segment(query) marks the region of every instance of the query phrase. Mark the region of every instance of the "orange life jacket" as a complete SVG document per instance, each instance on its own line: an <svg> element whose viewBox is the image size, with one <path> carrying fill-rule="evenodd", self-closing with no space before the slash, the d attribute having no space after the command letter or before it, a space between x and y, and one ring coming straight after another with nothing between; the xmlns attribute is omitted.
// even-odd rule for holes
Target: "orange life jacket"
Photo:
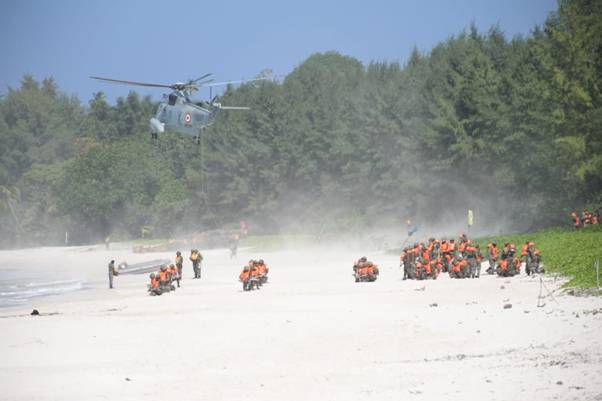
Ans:
<svg viewBox="0 0 602 401"><path fill-rule="evenodd" d="M527 244L523 245L523 246L521 250L521 256L523 256L523 257L527 255L528 251L528 249L529 245Z"/></svg>
<svg viewBox="0 0 602 401"><path fill-rule="evenodd" d="M499 254L499 249L495 246L491 244L490 246L489 244L488 250L489 256L493 259L497 259L497 257Z"/></svg>
<svg viewBox="0 0 602 401"><path fill-rule="evenodd" d="M244 270L240 273L239 278L242 281L247 281L249 279L250 271L248 270Z"/></svg>
<svg viewBox="0 0 602 401"><path fill-rule="evenodd" d="M576 228L577 227L580 225L580 220L578 216L574 211L571 215L573 219L573 224Z"/></svg>
<svg viewBox="0 0 602 401"><path fill-rule="evenodd" d="M151 279L150 286L151 284L151 289L155 289L158 288L159 284L159 280L155 279L157 278L152 278L154 279Z"/></svg>
<svg viewBox="0 0 602 401"><path fill-rule="evenodd" d="M440 252L442 253L446 253L448 249L448 245L447 242L442 242L440 246Z"/></svg>
<svg viewBox="0 0 602 401"><path fill-rule="evenodd" d="M168 277L168 272L166 271L159 271L158 276L160 281L167 281Z"/></svg>

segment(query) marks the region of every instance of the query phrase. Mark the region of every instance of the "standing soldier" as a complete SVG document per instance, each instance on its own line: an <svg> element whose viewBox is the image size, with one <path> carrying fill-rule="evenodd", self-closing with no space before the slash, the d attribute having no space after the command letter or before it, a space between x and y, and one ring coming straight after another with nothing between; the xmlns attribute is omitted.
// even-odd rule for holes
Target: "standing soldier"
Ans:
<svg viewBox="0 0 602 401"><path fill-rule="evenodd" d="M198 250L192 248L191 253L189 260L190 259L193 265L193 269L195 277L193 278L198 279L202 278L201 277L201 269L200 264L203 259L202 255L201 254Z"/></svg>
<svg viewBox="0 0 602 401"><path fill-rule="evenodd" d="M179 280L183 279L182 278L183 264L183 258L180 251L176 251L175 264L178 272ZM180 286L178 280L178 287Z"/></svg>
<svg viewBox="0 0 602 401"><path fill-rule="evenodd" d="M112 259L108 265L109 286L110 289L114 288L113 287L113 279L114 275L117 275L117 272L115 268L115 263Z"/></svg>
<svg viewBox="0 0 602 401"><path fill-rule="evenodd" d="M230 257L231 259L237 255L237 251L238 245L240 239L240 235L238 233L234 233L230 238Z"/></svg>
<svg viewBox="0 0 602 401"><path fill-rule="evenodd" d="M489 266L487 270L488 275L489 274L494 274L496 269L497 259L499 255L499 250L497 247L497 243L493 240L488 246L488 258Z"/></svg>

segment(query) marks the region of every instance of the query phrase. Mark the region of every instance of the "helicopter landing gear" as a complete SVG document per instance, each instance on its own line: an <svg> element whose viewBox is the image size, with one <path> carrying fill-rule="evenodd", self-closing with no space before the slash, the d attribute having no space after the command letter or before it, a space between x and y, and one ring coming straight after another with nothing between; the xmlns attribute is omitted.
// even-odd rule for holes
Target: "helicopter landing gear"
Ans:
<svg viewBox="0 0 602 401"><path fill-rule="evenodd" d="M156 132L152 131L151 130L151 135L150 140L151 144L156 145L157 143L158 138L158 134Z"/></svg>

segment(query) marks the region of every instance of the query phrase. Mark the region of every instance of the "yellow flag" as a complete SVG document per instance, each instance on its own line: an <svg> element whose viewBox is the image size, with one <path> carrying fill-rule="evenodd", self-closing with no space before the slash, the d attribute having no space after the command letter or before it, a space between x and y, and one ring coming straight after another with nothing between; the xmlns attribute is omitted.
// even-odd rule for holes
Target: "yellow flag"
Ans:
<svg viewBox="0 0 602 401"><path fill-rule="evenodd" d="M473 215L473 211L470 209L468 209L468 225L469 227L473 225L473 221L474 219Z"/></svg>

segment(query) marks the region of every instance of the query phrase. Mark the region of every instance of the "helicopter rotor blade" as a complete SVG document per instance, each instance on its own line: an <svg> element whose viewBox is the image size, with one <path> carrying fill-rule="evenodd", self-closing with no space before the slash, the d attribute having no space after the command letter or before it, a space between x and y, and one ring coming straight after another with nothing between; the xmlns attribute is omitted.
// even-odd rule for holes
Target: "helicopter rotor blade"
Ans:
<svg viewBox="0 0 602 401"><path fill-rule="evenodd" d="M196 79L190 81L190 83L198 83L198 81L200 81L212 75L212 73L208 73Z"/></svg>
<svg viewBox="0 0 602 401"><path fill-rule="evenodd" d="M217 82L208 84L200 85L203 86L207 86L207 87L224 85L241 83L245 83L263 80L265 80L268 78L263 77L259 78L258 78L246 80L237 80L229 81Z"/></svg>
<svg viewBox="0 0 602 401"><path fill-rule="evenodd" d="M209 85L205 85L214 81L214 79L208 79L194 84L196 86L207 86Z"/></svg>
<svg viewBox="0 0 602 401"><path fill-rule="evenodd" d="M173 85L157 84L132 81L119 80L108 78L94 76L90 76L90 78L97 80L105 81L110 83L128 85L136 86L151 87L172 88L173 90Z"/></svg>

